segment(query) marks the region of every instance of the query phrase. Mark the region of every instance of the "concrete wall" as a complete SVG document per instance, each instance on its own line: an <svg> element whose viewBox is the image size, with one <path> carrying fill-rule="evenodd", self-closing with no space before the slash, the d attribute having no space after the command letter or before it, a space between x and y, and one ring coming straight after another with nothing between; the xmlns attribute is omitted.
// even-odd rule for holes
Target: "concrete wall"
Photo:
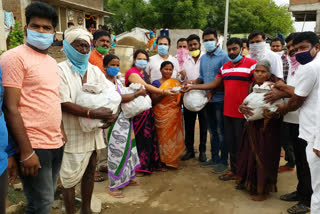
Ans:
<svg viewBox="0 0 320 214"><path fill-rule="evenodd" d="M7 50L6 43L4 28L4 15L2 7L2 1L0 1L0 51L5 50Z"/></svg>
<svg viewBox="0 0 320 214"><path fill-rule="evenodd" d="M148 40L146 36L145 37L145 32L148 32L149 30L143 28L135 27L137 28L133 28L130 32L125 32L121 34L117 35L116 34L117 41L121 40L122 38L129 37L133 37L138 40L143 42L148 43Z"/></svg>
<svg viewBox="0 0 320 214"><path fill-rule="evenodd" d="M118 56L120 59L120 72L123 74L125 74L127 70L131 68L133 61L133 55L134 47L132 46L117 45L115 48L115 52L114 54Z"/></svg>

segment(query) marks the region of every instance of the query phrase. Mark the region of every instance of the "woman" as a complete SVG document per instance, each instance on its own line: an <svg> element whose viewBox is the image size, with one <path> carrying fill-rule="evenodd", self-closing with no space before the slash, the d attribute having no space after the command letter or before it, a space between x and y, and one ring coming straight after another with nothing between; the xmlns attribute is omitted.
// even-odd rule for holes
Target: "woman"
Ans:
<svg viewBox="0 0 320 214"><path fill-rule="evenodd" d="M135 169L140 166L139 161L135 140L133 136L132 127L133 126L132 121L124 117L122 112L121 112L115 124L112 125L109 129L107 140L108 142L108 158L109 194L117 198L123 198L124 196L120 189L128 185L135 186L139 185L139 182L133 180L135 176ZM122 99L122 103L130 102L138 96L146 96L146 91L141 86L140 90L135 93L129 94L122 94L124 88L119 80L115 79L119 71L120 61L118 57L114 55L110 54L105 56L103 61L104 67L106 74L107 79L112 82L115 86L116 90L121 94Z"/></svg>
<svg viewBox="0 0 320 214"><path fill-rule="evenodd" d="M179 167L178 159L184 151L184 140L183 123L181 107L182 103L182 97L181 93L177 93L174 97L166 97L162 95L153 94L152 97L154 107L153 108L155 116L155 124L158 138L159 142L161 162L165 164L166 166L178 169ZM161 65L160 70L162 74L162 78L159 80L155 80L152 84L157 87L161 89L167 89L175 87L182 87L178 81L171 78L173 72L174 66L170 61L164 61Z"/></svg>
<svg viewBox="0 0 320 214"><path fill-rule="evenodd" d="M141 167L137 169L137 176L144 176L146 172L146 174L151 174L153 170L161 170L162 166L159 154L158 141L154 124L154 116L151 108L138 115L133 118L133 123L134 131L136 139L136 143ZM139 83L145 86L146 90L151 93L156 94L160 94L168 96L172 96L176 95L168 89L160 89L155 87L150 84L150 80L149 76L145 71L145 69L149 60L149 57L146 51L139 48L134 54L134 63L132 68L128 70L125 76L125 83L127 87L132 83Z"/></svg>
<svg viewBox="0 0 320 214"><path fill-rule="evenodd" d="M279 114L266 111L265 109L264 114L264 119L246 122L244 128L241 145L239 148L237 163L237 182L238 184L237 189L246 189L253 195L251 200L260 201L265 200L269 192L277 192L277 176L280 157L280 152L281 148L280 143L280 134L281 118L279 118ZM250 93L255 84L261 85L266 81L275 82L276 78L270 73L270 62L264 60L257 63L254 74L255 79L250 88ZM239 111L246 116L252 115L252 108L247 107L247 103L244 103L239 106Z"/></svg>

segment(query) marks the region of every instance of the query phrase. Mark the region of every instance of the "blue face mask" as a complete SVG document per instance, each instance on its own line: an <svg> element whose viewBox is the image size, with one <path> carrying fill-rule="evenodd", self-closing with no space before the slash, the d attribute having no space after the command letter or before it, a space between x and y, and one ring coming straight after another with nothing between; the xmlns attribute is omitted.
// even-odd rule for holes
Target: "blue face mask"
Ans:
<svg viewBox="0 0 320 214"><path fill-rule="evenodd" d="M27 29L27 43L34 47L35 47L40 50L45 50L49 48L52 45L54 37L54 34L44 33L39 33L39 32Z"/></svg>
<svg viewBox="0 0 320 214"><path fill-rule="evenodd" d="M296 53L295 55L296 59L300 64L304 65L310 62L315 58L313 56L312 58L311 51L313 48L313 46L310 50Z"/></svg>
<svg viewBox="0 0 320 214"><path fill-rule="evenodd" d="M78 73L83 77L85 74L87 70L88 66L88 62L90 55L91 50L88 54L82 54L72 47L72 45L67 42L68 41L63 40L63 49L65 54L67 58L72 64L72 68L74 72Z"/></svg>
<svg viewBox="0 0 320 214"><path fill-rule="evenodd" d="M205 43L204 41L204 46L207 52L209 53L215 50L216 46L216 42L214 41L206 41Z"/></svg>
<svg viewBox="0 0 320 214"><path fill-rule="evenodd" d="M164 56L168 54L168 49L170 48L166 45L158 45L158 47L157 47L159 55Z"/></svg>
<svg viewBox="0 0 320 214"><path fill-rule="evenodd" d="M115 76L119 73L120 69L119 67L108 67L106 71L108 75L109 75L113 77Z"/></svg>
<svg viewBox="0 0 320 214"><path fill-rule="evenodd" d="M241 54L241 52L237 55L239 56L237 56L233 59L232 60L229 56L230 61L233 61L231 62L236 63L240 61L243 57Z"/></svg>
<svg viewBox="0 0 320 214"><path fill-rule="evenodd" d="M147 67L148 61L146 60L136 60L136 63L135 64L137 68L141 69L145 69Z"/></svg>

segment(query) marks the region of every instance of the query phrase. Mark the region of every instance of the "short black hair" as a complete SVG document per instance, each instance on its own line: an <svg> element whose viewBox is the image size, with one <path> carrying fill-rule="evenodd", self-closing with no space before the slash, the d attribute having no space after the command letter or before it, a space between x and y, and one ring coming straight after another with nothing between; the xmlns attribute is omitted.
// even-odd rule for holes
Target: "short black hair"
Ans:
<svg viewBox="0 0 320 214"><path fill-rule="evenodd" d="M195 34L192 34L188 36L187 41L189 42L193 40L197 40L199 44L200 42L200 37L199 36Z"/></svg>
<svg viewBox="0 0 320 214"><path fill-rule="evenodd" d="M74 23L72 22L68 22L67 25L68 27L73 26L74 26Z"/></svg>
<svg viewBox="0 0 320 214"><path fill-rule="evenodd" d="M157 44L158 46L158 42L160 39L164 39L164 38L168 40L169 46L171 45L171 39L169 37L164 35L160 35L157 39Z"/></svg>
<svg viewBox="0 0 320 214"><path fill-rule="evenodd" d="M205 35L208 35L213 34L215 37L216 38L218 39L218 34L216 30L216 29L208 27L209 28L207 28L203 31L202 38L203 39Z"/></svg>
<svg viewBox="0 0 320 214"><path fill-rule="evenodd" d="M107 31L103 30L100 30L96 31L93 35L93 40L96 40L103 36L108 36L111 40L111 37L109 33Z"/></svg>
<svg viewBox="0 0 320 214"><path fill-rule="evenodd" d="M185 38L180 38L179 40L178 38L177 44L177 46L179 42L181 42L186 41L187 43L187 39Z"/></svg>
<svg viewBox="0 0 320 214"><path fill-rule="evenodd" d="M168 61L165 61L161 63L160 70L165 67L165 66L169 64L173 66L172 67L174 70L174 66L172 62Z"/></svg>
<svg viewBox="0 0 320 214"><path fill-rule="evenodd" d="M107 67L109 63L112 59L119 59L120 60L118 56L111 54L104 56L103 63L104 67Z"/></svg>
<svg viewBox="0 0 320 214"><path fill-rule="evenodd" d="M45 3L36 1L37 2L33 2L27 6L25 10L26 24L28 25L30 22L31 18L36 17L48 19L52 22L52 26L55 28L57 26L58 20L58 16L54 8L49 5Z"/></svg>
<svg viewBox="0 0 320 214"><path fill-rule="evenodd" d="M249 47L249 43L248 39L244 38L241 39L242 43L242 47L245 42L248 48Z"/></svg>
<svg viewBox="0 0 320 214"><path fill-rule="evenodd" d="M292 33L291 33L285 38L285 42L288 43L293 40L298 33L296 32Z"/></svg>
<svg viewBox="0 0 320 214"><path fill-rule="evenodd" d="M243 44L241 39L236 37L232 37L234 38L231 38L228 40L226 45L228 46L234 44L238 44L240 47L241 49L243 46Z"/></svg>
<svg viewBox="0 0 320 214"><path fill-rule="evenodd" d="M259 35L261 35L264 41L266 37L264 32L257 30L255 30L251 32L248 37L248 40L250 40Z"/></svg>
<svg viewBox="0 0 320 214"><path fill-rule="evenodd" d="M296 35L293 40L293 45L295 45L301 42L306 41L312 45L313 46L319 43L319 39L317 35L313 32L310 31L306 32L302 32Z"/></svg>
<svg viewBox="0 0 320 214"><path fill-rule="evenodd" d="M274 37L271 41L271 45L272 43L273 42L280 41L281 45L284 46L285 44L283 40L281 38L277 37L275 39Z"/></svg>

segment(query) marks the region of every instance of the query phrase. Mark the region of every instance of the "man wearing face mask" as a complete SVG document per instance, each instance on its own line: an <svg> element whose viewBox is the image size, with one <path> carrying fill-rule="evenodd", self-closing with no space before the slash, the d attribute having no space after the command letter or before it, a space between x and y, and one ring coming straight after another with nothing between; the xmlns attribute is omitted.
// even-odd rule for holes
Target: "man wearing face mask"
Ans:
<svg viewBox="0 0 320 214"><path fill-rule="evenodd" d="M5 87L4 98L4 111L8 128L19 152L18 156L19 166L19 172L27 202L26 213L33 213L46 214L51 212L51 207L54 200L54 194L57 181L63 153L63 146L65 139L61 131L62 127L61 108L59 94L59 88L60 80L58 74L58 67L56 61L47 54L54 37L54 30L58 21L58 17L55 10L50 6L44 3L38 2L34 2L26 7L25 12L26 20L25 33L27 43L7 51L0 58L0 63L3 74L3 86Z"/></svg>
<svg viewBox="0 0 320 214"><path fill-rule="evenodd" d="M169 54L169 50L171 43L171 41L169 37L165 36L159 36L157 39L157 47L158 54L151 57L146 69L146 72L150 75L151 81L152 82L156 80L161 79L162 76L160 71L160 67L161 63L165 61L169 61L173 63L174 65L174 70L172 76L173 79L179 79L177 75L179 70L179 64L177 59Z"/></svg>
<svg viewBox="0 0 320 214"><path fill-rule="evenodd" d="M105 71L103 65L103 59L105 55L109 54L109 51L111 46L111 42L110 35L107 31L103 30L97 30L93 35L93 40L95 49L93 51L92 50L90 55L89 62L93 65L95 65L99 67L101 71L101 72L105 73Z"/></svg>
<svg viewBox="0 0 320 214"><path fill-rule="evenodd" d="M273 38L271 42L271 49L274 53L278 54L281 58L283 66L283 78L286 83L287 80L289 65L288 61L287 56L284 52L283 50L283 46L285 45L283 40L279 38Z"/></svg>
<svg viewBox="0 0 320 214"><path fill-rule="evenodd" d="M215 79L209 83L190 86L188 90L196 89L217 91L216 90L224 84L224 107L223 111L224 119L224 133L225 139L230 155L230 159L231 171L227 171L226 173L219 177L219 179L224 181L233 180L237 171L236 167L238 148L240 144L244 120L244 116L237 110L243 101L248 94L248 88L253 79L254 70L257 62L254 60L246 57L242 55L243 46L241 38L230 38L227 42L227 46L229 61L222 66ZM224 173L228 168L228 162L221 162L213 166L213 171L216 173Z"/></svg>
<svg viewBox="0 0 320 214"><path fill-rule="evenodd" d="M306 157L309 164L313 193L311 200L311 213L317 213L320 209L320 178L319 174L320 168L320 148L319 129L320 127L318 114L319 104L319 84L320 54L319 56L320 47L319 40L316 34L312 32L302 32L295 35L293 42L294 48L296 52L295 55L296 60L301 64L296 71L295 75L295 87L285 85L282 81L278 81L274 86L291 95L291 97L287 103L279 105L277 110L280 114L285 115L289 112L295 111L299 109L299 137L301 141L299 146L297 142L297 147L301 150L301 154L296 156L297 172L303 177L299 177L306 179L307 175L301 175L302 171L307 174L308 172L306 168L298 171L300 158L303 158L303 148L306 144ZM299 203L287 211L290 213L295 213L299 210L305 209L305 212L300 213L306 213L307 209L306 204ZM299 194L302 193L298 191L297 194L291 194L282 196L282 199L290 199L301 200ZM308 188L311 186L306 184L302 188ZM303 181L299 178L299 184ZM305 180L306 183L310 181ZM305 165L300 167L306 167Z"/></svg>
<svg viewBox="0 0 320 214"><path fill-rule="evenodd" d="M94 66L88 62L90 54L90 41L93 36L82 27L73 27L66 30L65 35L65 39L63 42L63 47L67 60L58 64L59 68L59 75L61 80L60 89L61 106L63 114L63 120L69 143L65 145L62 163L60 173L61 182L63 187L64 200L66 208L66 212L70 214L75 212L75 187L81 180L81 188L82 200L81 213L91 213L90 206L94 183L94 173L95 173L97 150L105 148L105 145L102 133L102 129L110 126L117 118L117 113L113 115L111 110L106 108L91 109L75 104L77 93L82 89L82 85L88 82L100 84L105 87L114 88L113 84L107 79L98 67ZM79 123L79 117L95 119L101 119L105 124L100 129L89 132L83 132Z"/></svg>
<svg viewBox="0 0 320 214"><path fill-rule="evenodd" d="M188 48L188 43L186 38L180 38L177 42L177 53L176 57L179 63L180 68L182 68L184 61L187 59L189 51Z"/></svg>
<svg viewBox="0 0 320 214"><path fill-rule="evenodd" d="M195 157L194 146L194 142L195 122L198 114L199 123L200 125L199 130L200 130L199 161L204 162L206 161L206 156L205 151L206 153L207 131L207 121L206 108L205 108L198 112L194 112L190 111L184 107L184 111L185 131L185 144L187 149L187 153L183 156L181 160L188 160L191 158ZM201 57L205 54L200 51L201 45L199 36L192 34L187 39L187 43L189 50L189 55L183 64L182 71L180 71L182 81L195 80L199 77L200 73L200 65Z"/></svg>
<svg viewBox="0 0 320 214"><path fill-rule="evenodd" d="M251 32L249 36L248 35L250 54L249 52L248 58L250 58L254 59L258 62L262 60L267 60L270 62L271 66L271 73L275 75L278 79L283 79L283 66L282 62L281 57L276 54L267 48L266 39L265 41L266 38L264 33L260 31L255 31Z"/></svg>

